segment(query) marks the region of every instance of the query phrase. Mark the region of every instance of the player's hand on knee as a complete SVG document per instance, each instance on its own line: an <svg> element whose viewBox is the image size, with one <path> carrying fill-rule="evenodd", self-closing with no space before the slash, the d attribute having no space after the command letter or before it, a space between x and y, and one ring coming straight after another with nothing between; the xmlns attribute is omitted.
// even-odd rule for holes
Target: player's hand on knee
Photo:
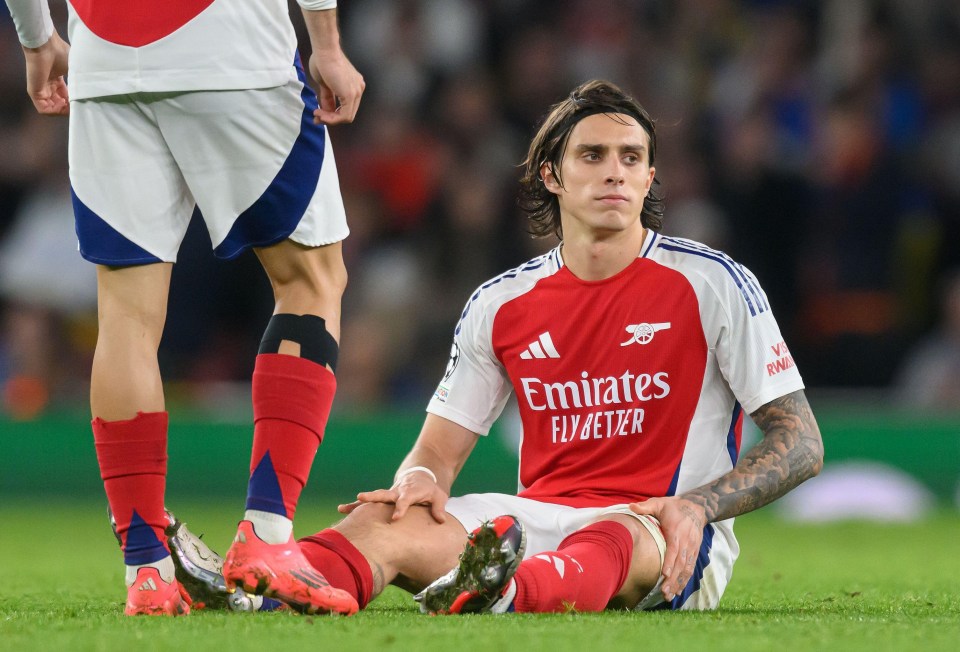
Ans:
<svg viewBox="0 0 960 652"><path fill-rule="evenodd" d="M378 503L395 504L399 498L399 493L392 488L390 489L381 489L359 493L356 500L350 503L338 505L338 512L345 514L349 514L362 504L369 503Z"/></svg>
<svg viewBox="0 0 960 652"><path fill-rule="evenodd" d="M670 600L680 593L692 576L700 549L706 517L703 507L682 497L650 498L643 502L630 504L630 509L636 513L652 516L660 522L666 544L662 571L663 581L661 589L665 599Z"/></svg>
<svg viewBox="0 0 960 652"><path fill-rule="evenodd" d="M394 522L405 516L410 506L415 505L428 506L434 520L440 523L444 523L446 519L445 505L449 497L437 484L431 476L424 473L408 473L398 478L393 488L399 493L393 517Z"/></svg>
<svg viewBox="0 0 960 652"><path fill-rule="evenodd" d="M446 520L445 505L449 498L448 494L441 489L431 477L425 474L416 473L401 476L390 489L380 489L372 491L359 493L354 502L338 505L338 512L345 514L349 514L362 504L369 503L395 504L395 509L391 519L395 521L405 517L411 505L419 505L429 507L431 515L435 521L443 524Z"/></svg>

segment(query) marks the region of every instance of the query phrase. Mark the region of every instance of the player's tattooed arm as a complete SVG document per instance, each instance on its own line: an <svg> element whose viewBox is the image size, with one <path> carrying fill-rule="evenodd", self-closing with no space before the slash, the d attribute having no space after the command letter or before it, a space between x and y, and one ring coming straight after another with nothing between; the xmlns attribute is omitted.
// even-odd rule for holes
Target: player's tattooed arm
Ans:
<svg viewBox="0 0 960 652"><path fill-rule="evenodd" d="M708 522L722 520L752 511L771 502L820 472L823 464L823 445L819 428L803 391L799 390L765 404L751 415L763 434L763 439L743 456L732 471L712 482L684 494L683 497L701 506Z"/></svg>
<svg viewBox="0 0 960 652"><path fill-rule="evenodd" d="M629 506L636 513L654 516L659 520L667 543L662 566L663 581L661 588L666 599L671 600L685 587L693 573L706 524L746 513L769 503L821 471L823 460L823 447L819 429L803 391L797 391L767 403L751 415L763 433L763 439L742 457L731 471L710 483L673 497L652 498Z"/></svg>

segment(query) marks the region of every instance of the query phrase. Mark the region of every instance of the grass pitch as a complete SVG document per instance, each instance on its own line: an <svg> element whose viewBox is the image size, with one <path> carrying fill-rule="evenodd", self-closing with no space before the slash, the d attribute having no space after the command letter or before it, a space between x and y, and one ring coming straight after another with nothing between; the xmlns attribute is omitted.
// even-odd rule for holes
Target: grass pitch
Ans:
<svg viewBox="0 0 960 652"><path fill-rule="evenodd" d="M17 503L2 500L0 511L0 642L6 650L260 650L395 650L528 651L738 650L960 650L960 519L954 511L915 525L856 523L810 526L786 524L763 512L738 519L737 531L743 551L719 610L711 613L626 613L444 617L421 616L407 594L391 588L365 611L352 618L197 611L187 619L127 618L121 615L124 593L119 553L106 521L102 502ZM225 506L212 504L170 504L177 514L222 553L232 535L243 502ZM298 534L322 528L337 518L333 509L303 506L298 514Z"/></svg>

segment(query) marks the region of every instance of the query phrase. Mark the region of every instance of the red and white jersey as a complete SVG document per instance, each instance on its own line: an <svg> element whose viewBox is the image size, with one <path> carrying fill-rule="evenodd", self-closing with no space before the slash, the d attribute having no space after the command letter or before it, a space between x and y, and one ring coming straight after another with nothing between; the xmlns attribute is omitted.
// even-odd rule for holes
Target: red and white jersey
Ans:
<svg viewBox="0 0 960 652"><path fill-rule="evenodd" d="M68 34L71 45L68 81L71 100L132 93L269 88L286 84L295 73L293 66L296 50L296 39L286 0L172 0L161 2L142 0L69 0Z"/></svg>
<svg viewBox="0 0 960 652"><path fill-rule="evenodd" d="M427 409L476 433L487 434L513 390L517 396L524 431L520 447L519 496L580 507L603 506L678 494L715 479L733 468L739 455L743 415L804 386L756 277L724 254L692 241L668 237L650 231L640 256L616 276L596 282L581 281L564 266L559 247L483 284L467 303L456 329L448 368Z"/></svg>

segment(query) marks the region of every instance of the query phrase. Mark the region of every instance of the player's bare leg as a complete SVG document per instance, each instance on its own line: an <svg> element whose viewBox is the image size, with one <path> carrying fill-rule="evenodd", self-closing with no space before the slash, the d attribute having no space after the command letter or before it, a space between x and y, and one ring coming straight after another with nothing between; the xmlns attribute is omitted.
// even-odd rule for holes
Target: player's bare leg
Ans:
<svg viewBox="0 0 960 652"><path fill-rule="evenodd" d="M338 348L341 297L347 281L340 243L319 247L307 247L288 241L255 250L270 280L277 306L262 339L253 379L254 434L246 510L233 544L226 556L223 571L227 586L279 599L299 611L309 613L325 612L354 613L358 605L351 596L333 587L306 561L293 538L293 522L296 506L324 432L336 387L335 373Z"/></svg>
<svg viewBox="0 0 960 652"><path fill-rule="evenodd" d="M659 580L662 567L661 552L653 536L636 518L626 515L613 514L605 516L603 520L610 520L621 524L630 530L634 540L633 552L626 580L607 606L610 608L633 609L653 590Z"/></svg>
<svg viewBox="0 0 960 652"><path fill-rule="evenodd" d="M93 363L91 383L91 407L93 416L108 421L134 418L138 412L158 412L164 410L164 398L157 356L165 320L172 265L167 262L147 265L124 267L97 266L99 332Z"/></svg>
<svg viewBox="0 0 960 652"><path fill-rule="evenodd" d="M98 266L98 309L99 331L91 378L91 398L92 422L99 465L127 567L126 580L128 587L127 614L180 615L189 613L189 598L177 582L164 531L167 525L164 503L166 468L167 417L157 357L157 353L164 326L172 265L167 262L140 266L120 267Z"/></svg>
<svg viewBox="0 0 960 652"><path fill-rule="evenodd" d="M418 591L454 566L466 540L467 533L460 523L450 515L443 524L437 522L426 507L412 506L402 519L393 521L394 504L368 503L359 506L337 525L300 541L301 548L311 563L323 572L332 585L343 588L356 597L361 608L391 584L411 592Z"/></svg>
<svg viewBox="0 0 960 652"><path fill-rule="evenodd" d="M347 272L343 262L341 242L319 247L307 247L287 240L270 247L255 249L256 253L270 279L276 304L274 314L317 315L325 320L327 330L339 343L340 333L341 299L347 283ZM298 356L299 350L292 341L289 348L280 352Z"/></svg>

